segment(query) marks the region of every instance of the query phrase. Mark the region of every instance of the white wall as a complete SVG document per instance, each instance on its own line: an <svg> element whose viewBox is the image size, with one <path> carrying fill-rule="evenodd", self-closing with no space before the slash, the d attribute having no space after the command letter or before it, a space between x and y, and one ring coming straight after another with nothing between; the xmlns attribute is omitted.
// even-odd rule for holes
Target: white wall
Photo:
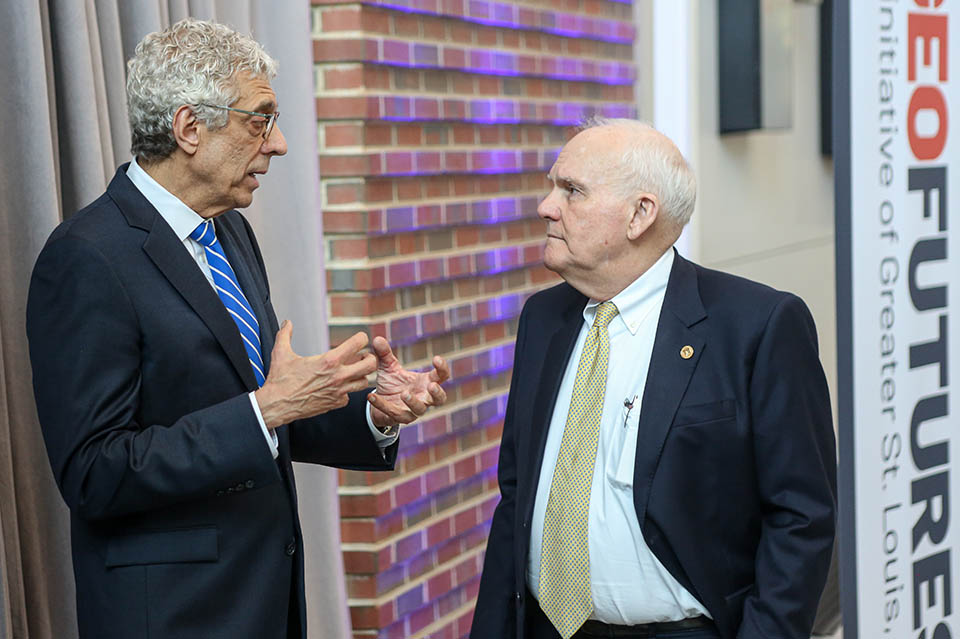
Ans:
<svg viewBox="0 0 960 639"><path fill-rule="evenodd" d="M638 101L640 113L669 135L686 140L681 148L691 161L698 175L698 203L691 230L677 248L702 265L741 275L799 295L806 301L815 318L820 338L821 355L836 406L836 340L833 179L832 162L820 154L819 7L793 2L794 67L783 72L793 74L793 121L791 129L718 135L717 0L651 0L639 4L637 20L649 20L654 29L640 29L640 38L651 32L653 45L638 45L639 93L652 92ZM671 70L679 57L688 59L688 72L684 75ZM687 130L678 130L677 113L688 113ZM676 56L670 56L671 46L678 51Z"/></svg>

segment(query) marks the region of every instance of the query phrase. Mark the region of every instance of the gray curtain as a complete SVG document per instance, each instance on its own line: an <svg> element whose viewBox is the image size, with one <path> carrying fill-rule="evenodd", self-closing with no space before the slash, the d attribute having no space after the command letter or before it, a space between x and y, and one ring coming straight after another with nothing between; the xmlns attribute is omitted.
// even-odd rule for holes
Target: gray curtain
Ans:
<svg viewBox="0 0 960 639"><path fill-rule="evenodd" d="M129 133L124 96L125 62L142 36L187 16L217 20L256 37L281 64L275 86L282 114L280 124L290 143L289 155L271 162L271 170L247 213L256 229L271 277L272 294L279 316L295 321L294 347L304 354L326 350L325 287L321 248L316 137L308 0L141 0L5 0L0 3L0 100L5 142L0 148L0 533L0 639L65 639L77 636L67 511L54 484L36 417L24 327L25 302L31 268L44 241L56 224L101 194L119 164L129 159ZM297 470L307 563L307 594L311 637L339 638L350 635L339 535L335 471L301 466Z"/></svg>

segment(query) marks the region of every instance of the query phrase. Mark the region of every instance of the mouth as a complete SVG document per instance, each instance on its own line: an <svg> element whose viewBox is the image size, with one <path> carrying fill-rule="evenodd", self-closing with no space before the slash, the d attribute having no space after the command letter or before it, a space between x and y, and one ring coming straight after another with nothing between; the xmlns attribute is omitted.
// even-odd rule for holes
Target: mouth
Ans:
<svg viewBox="0 0 960 639"><path fill-rule="evenodd" d="M251 179L254 183L255 187L260 185L257 176L266 174L267 170L258 170L256 171L251 171L246 174L247 177Z"/></svg>

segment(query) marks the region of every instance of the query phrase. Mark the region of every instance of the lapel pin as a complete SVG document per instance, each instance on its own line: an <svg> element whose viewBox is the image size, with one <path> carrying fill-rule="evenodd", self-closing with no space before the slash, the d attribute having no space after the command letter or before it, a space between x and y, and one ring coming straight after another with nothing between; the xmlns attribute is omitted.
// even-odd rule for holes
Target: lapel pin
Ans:
<svg viewBox="0 0 960 639"><path fill-rule="evenodd" d="M683 359L688 360L693 357L694 353L693 347L689 345L685 345L680 351L680 355Z"/></svg>

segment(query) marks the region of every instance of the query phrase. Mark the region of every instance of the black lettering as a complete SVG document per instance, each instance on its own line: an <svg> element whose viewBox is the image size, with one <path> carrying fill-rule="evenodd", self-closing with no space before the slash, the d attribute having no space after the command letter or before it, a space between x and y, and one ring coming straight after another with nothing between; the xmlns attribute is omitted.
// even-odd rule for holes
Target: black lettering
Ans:
<svg viewBox="0 0 960 639"><path fill-rule="evenodd" d="M918 518L913 528L913 551L915 552L924 535L929 535L932 544L938 544L942 542L946 535L949 523L949 472L945 470L939 473L916 479L911 484L912 501L914 505L925 501L924 513ZM933 506L934 500L938 500L940 507L940 517L934 518L933 514Z"/></svg>
<svg viewBox="0 0 960 639"><path fill-rule="evenodd" d="M948 463L948 441L942 441L921 447L919 443L919 432L921 424L929 420L946 416L948 412L947 405L947 394L938 395L922 398L917 404L914 409L911 421L911 452L914 462L918 469L925 470Z"/></svg>
<svg viewBox="0 0 960 639"><path fill-rule="evenodd" d="M940 231L945 231L947 227L947 166L935 167L909 168L908 173L908 191L923 191L923 218L930 218L932 213L931 208L931 191L935 189L939 193L938 216L938 227Z"/></svg>
<svg viewBox="0 0 960 639"><path fill-rule="evenodd" d="M927 287L922 289L917 286L917 272L920 265L926 262L944 260L947 256L947 247L946 238L932 238L919 241L915 244L911 253L909 267L909 290L912 303L917 310L922 311L941 308L945 308L947 303L947 285Z"/></svg>
<svg viewBox="0 0 960 639"><path fill-rule="evenodd" d="M943 617L949 616L952 612L951 586L950 579L950 550L918 560L914 563L913 599L914 617L914 631L922 626L920 595L923 584L927 584L927 609L934 607L937 603L935 580L941 578L943 593ZM939 629L934 632L934 639L939 639L937 633Z"/></svg>
<svg viewBox="0 0 960 639"><path fill-rule="evenodd" d="M910 346L910 368L913 369L936 363L939 367L939 386L942 388L946 386L948 381L947 356L947 316L943 313L939 318L939 337L934 341L918 343Z"/></svg>

